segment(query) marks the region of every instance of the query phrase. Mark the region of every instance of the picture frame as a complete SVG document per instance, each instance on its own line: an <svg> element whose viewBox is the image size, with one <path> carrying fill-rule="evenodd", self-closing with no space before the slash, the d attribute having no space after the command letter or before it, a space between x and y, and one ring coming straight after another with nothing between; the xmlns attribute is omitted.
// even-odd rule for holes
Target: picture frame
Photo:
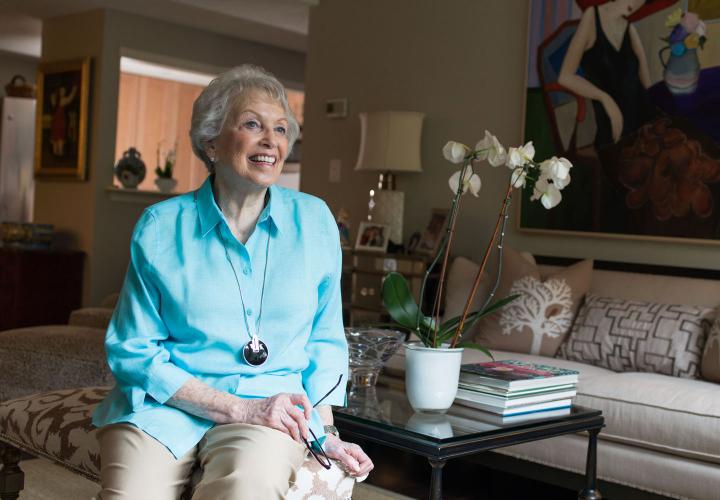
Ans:
<svg viewBox="0 0 720 500"><path fill-rule="evenodd" d="M74 60L41 63L38 68L37 77L37 99L35 133L34 171L36 177L81 181L86 179L87 145L91 59L88 57Z"/></svg>
<svg viewBox="0 0 720 500"><path fill-rule="evenodd" d="M431 257L435 256L441 243L444 231L446 227L449 215L449 209L432 208L430 219L426 228L423 232L413 252L415 254Z"/></svg>
<svg viewBox="0 0 720 500"><path fill-rule="evenodd" d="M387 251L391 228L389 225L370 221L362 221L359 226L355 247L356 250L372 251L375 252L384 253Z"/></svg>

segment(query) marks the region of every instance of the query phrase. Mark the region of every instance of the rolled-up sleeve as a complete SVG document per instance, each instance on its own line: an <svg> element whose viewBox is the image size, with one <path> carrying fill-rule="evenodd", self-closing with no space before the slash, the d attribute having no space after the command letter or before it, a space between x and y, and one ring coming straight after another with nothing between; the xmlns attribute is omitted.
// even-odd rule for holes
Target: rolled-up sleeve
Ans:
<svg viewBox="0 0 720 500"><path fill-rule="evenodd" d="M140 410L147 394L160 404L165 403L192 375L171 362L169 353L162 343L169 338L169 333L160 314L160 293L156 283L153 264L158 243L157 222L152 212L146 209L135 227L131 242L129 267L115 312L107 332L105 344L109 365L122 391L128 399L134 411Z"/></svg>
<svg viewBox="0 0 720 500"><path fill-rule="evenodd" d="M330 258L325 261L330 264L318 288L318 306L314 318L310 337L305 349L310 363L302 373L304 386L311 402L315 404L335 386L341 374L343 380L321 404L344 406L348 367L348 349L343 327L341 290L342 254L337 227L329 209L325 206L326 233L328 237L325 248L330 250Z"/></svg>

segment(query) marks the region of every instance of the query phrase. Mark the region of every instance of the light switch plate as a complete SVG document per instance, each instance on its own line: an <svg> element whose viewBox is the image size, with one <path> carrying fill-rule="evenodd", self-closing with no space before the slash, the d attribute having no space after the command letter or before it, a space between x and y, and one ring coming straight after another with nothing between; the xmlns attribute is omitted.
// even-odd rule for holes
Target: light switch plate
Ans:
<svg viewBox="0 0 720 500"><path fill-rule="evenodd" d="M336 158L331 158L329 164L329 183L341 183L341 169L342 163L340 159Z"/></svg>
<svg viewBox="0 0 720 500"><path fill-rule="evenodd" d="M347 117L348 107L348 102L347 98L338 98L332 99L326 101L325 105L325 109L326 117L331 118L343 118Z"/></svg>

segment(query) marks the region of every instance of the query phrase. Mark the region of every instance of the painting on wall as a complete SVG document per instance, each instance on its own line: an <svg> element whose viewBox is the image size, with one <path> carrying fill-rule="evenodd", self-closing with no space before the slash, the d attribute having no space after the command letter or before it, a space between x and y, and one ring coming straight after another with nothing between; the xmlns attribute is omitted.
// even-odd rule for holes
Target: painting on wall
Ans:
<svg viewBox="0 0 720 500"><path fill-rule="evenodd" d="M70 180L84 180L86 175L86 161L90 58L68 61L43 63L39 65L37 78L38 102L36 114L35 155L35 171L36 177L64 178Z"/></svg>
<svg viewBox="0 0 720 500"><path fill-rule="evenodd" d="M520 207L519 228L528 231L639 238L689 238L699 242L720 242L720 13L716 3L699 0L531 0L525 135L534 141L538 158L563 155L573 163L571 184L563 191L563 202L550 211L528 201L526 193Z"/></svg>

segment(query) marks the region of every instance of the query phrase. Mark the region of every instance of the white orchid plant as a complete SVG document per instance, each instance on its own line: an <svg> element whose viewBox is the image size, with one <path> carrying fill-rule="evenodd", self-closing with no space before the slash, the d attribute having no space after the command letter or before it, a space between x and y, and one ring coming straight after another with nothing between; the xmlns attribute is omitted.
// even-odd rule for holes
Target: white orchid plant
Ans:
<svg viewBox="0 0 720 500"><path fill-rule="evenodd" d="M531 201L539 200L547 210L558 205L562 198L561 192L570 182L570 172L572 165L567 159L554 157L539 163L534 160L535 150L532 141L518 147L505 148L494 135L487 131L473 149L459 142L451 141L443 147L443 155L450 163L463 165L449 179L449 185L454 195L452 201L446 232L437 253L425 274L418 303L422 304L428 278L436 265L442 258L442 266L431 314L425 315L412 296L407 280L399 273L391 273L386 277L383 287L383 302L393 320L416 334L426 347L466 347L479 349L492 358L491 353L481 345L461 340L463 333L482 317L494 312L515 299L517 295L506 297L491 304L499 283L500 267L492 291L478 311L469 312L492 250L496 248L501 252L513 189L532 189ZM479 196L482 184L479 171L484 160L495 168L505 166L510 170L508 185L491 239L488 244L473 286L465 305L462 315L440 323L440 313L445 278L462 195L469 191L475 197Z"/></svg>

